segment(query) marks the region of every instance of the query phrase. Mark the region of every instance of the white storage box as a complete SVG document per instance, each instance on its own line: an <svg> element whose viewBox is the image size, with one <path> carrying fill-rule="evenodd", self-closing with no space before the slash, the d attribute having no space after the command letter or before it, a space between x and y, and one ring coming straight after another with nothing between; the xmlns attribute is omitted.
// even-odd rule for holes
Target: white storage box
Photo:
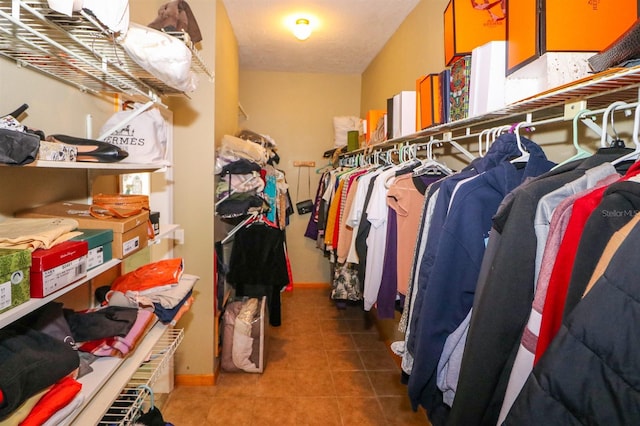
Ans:
<svg viewBox="0 0 640 426"><path fill-rule="evenodd" d="M509 75L506 80L505 99L507 105L586 77L590 74L590 68L587 60L595 53L591 52L547 52L539 58Z"/></svg>
<svg viewBox="0 0 640 426"><path fill-rule="evenodd" d="M402 137L416 132L416 91L403 91L393 96L393 113L392 117L393 121L393 138Z"/></svg>
<svg viewBox="0 0 640 426"><path fill-rule="evenodd" d="M473 117L501 109L505 106L506 64L506 41L492 41L476 48L472 50L469 102L469 117Z"/></svg>

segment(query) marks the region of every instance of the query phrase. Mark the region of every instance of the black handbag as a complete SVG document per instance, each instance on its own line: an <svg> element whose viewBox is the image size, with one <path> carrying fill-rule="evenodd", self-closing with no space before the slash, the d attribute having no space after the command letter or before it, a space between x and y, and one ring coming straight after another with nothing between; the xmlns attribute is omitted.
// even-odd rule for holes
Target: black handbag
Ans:
<svg viewBox="0 0 640 426"><path fill-rule="evenodd" d="M25 165L31 163L36 159L38 151L40 147L40 140L39 136L30 133L0 128L0 163L11 165Z"/></svg>
<svg viewBox="0 0 640 426"><path fill-rule="evenodd" d="M312 212L314 207L314 202L310 198L305 200L296 202L296 209L299 215L303 215ZM299 199L300 168L298 168L298 174L296 194L296 200ZM311 189L310 182L310 172L307 166L308 174L308 191L309 197L311 192L310 187Z"/></svg>

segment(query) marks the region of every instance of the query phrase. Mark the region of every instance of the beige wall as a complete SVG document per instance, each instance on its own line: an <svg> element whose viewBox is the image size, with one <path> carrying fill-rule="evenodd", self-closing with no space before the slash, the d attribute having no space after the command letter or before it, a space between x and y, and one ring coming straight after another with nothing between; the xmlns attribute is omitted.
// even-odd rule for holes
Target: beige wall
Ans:
<svg viewBox="0 0 640 426"><path fill-rule="evenodd" d="M360 111L363 117L370 109L386 109L386 100L402 90L415 90L416 79L422 75L443 71L444 65L443 12L448 0L422 0L414 9L363 73L362 78L362 97Z"/></svg>
<svg viewBox="0 0 640 426"><path fill-rule="evenodd" d="M185 258L185 270L200 277L195 289L195 302L191 310L177 325L185 329L185 337L176 356L176 374L212 377L214 370L214 338L213 325L214 321L213 268L213 179L215 123L215 85L201 75L198 89L187 98L173 98L169 104L174 113L174 216L185 232L185 245L177 246L176 255ZM189 4L197 17L203 38L200 55L211 70L215 69L217 37L216 31L217 3L207 0L191 0Z"/></svg>
<svg viewBox="0 0 640 426"><path fill-rule="evenodd" d="M301 170L300 191L300 200L314 197L320 175L315 173L315 169L327 164L328 160L322 158L322 154L333 147L333 116L359 115L360 91L360 75L314 74L246 71L240 71L240 101L250 119L240 121L240 127L272 136L278 145L278 153L281 158L278 168L284 170L289 184L292 201L296 203L296 191L297 169L292 165L294 161L311 160L316 162L316 167L309 170L311 174L311 196L307 195L307 170ZM299 216L295 213L286 232L294 283L329 283L329 262L316 247L314 241L303 237L310 215Z"/></svg>

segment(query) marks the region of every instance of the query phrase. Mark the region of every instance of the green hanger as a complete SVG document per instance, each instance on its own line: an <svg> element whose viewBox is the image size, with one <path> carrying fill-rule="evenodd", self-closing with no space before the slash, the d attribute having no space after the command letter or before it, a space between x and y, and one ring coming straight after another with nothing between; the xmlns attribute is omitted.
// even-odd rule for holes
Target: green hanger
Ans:
<svg viewBox="0 0 640 426"><path fill-rule="evenodd" d="M583 109L577 113L573 119L573 144L576 150L576 154L565 160L560 163L552 168L552 170L564 165L573 161L584 159L591 156L592 154L580 146L578 142L578 127L577 123L579 119L590 119L587 117L582 118L582 116L592 112L588 109Z"/></svg>

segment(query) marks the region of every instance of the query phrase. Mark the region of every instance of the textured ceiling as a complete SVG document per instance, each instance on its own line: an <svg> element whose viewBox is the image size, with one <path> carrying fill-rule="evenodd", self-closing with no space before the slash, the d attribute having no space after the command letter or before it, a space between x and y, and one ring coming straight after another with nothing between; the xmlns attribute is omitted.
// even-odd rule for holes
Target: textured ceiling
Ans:
<svg viewBox="0 0 640 426"><path fill-rule="evenodd" d="M239 45L240 69L249 70L326 73L362 73L407 16L420 0L223 0ZM298 17L306 17L311 21L313 32L307 41L299 41L293 35L288 25Z"/></svg>

